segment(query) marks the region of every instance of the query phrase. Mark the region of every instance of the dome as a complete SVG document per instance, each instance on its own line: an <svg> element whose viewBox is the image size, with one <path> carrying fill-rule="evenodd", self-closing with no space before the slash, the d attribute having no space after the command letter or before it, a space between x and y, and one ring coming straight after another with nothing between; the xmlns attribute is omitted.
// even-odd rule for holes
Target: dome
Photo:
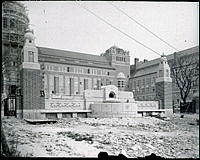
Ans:
<svg viewBox="0 0 200 160"><path fill-rule="evenodd" d="M27 32L25 34L25 39L34 40L35 38L35 37L32 32L31 30L27 30Z"/></svg>
<svg viewBox="0 0 200 160"><path fill-rule="evenodd" d="M126 78L124 74L121 72L119 74L118 72L117 78L120 79L125 79Z"/></svg>

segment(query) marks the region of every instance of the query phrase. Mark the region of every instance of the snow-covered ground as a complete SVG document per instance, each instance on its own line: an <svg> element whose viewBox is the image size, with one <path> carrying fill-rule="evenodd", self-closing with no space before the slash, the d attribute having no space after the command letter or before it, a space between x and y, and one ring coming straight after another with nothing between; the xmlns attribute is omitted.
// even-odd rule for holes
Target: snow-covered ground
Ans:
<svg viewBox="0 0 200 160"><path fill-rule="evenodd" d="M184 115L184 118L180 118L180 114L175 114L166 120L163 120L152 117L130 118L122 118L124 119L116 118L76 118L60 119L57 123L51 124L39 124L35 125L29 124L23 120L21 120L14 118L3 118L2 123L5 135L10 146L15 146L20 156L57 157L97 157L99 152L106 152L110 155L117 155L121 153L128 157L143 157L154 153L158 156L170 158L199 158L199 127L196 122L197 115Z"/></svg>

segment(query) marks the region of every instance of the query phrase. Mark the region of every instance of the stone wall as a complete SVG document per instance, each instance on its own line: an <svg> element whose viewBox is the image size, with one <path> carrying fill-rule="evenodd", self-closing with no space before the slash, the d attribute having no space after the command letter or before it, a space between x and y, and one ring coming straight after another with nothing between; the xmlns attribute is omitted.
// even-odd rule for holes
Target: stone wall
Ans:
<svg viewBox="0 0 200 160"><path fill-rule="evenodd" d="M94 104L103 102L104 94L103 90L85 90L84 92L85 108L86 110L91 109L91 104Z"/></svg>
<svg viewBox="0 0 200 160"><path fill-rule="evenodd" d="M40 90L44 89L43 88L42 78L41 78L40 74L40 70L28 69L22 69L21 75L22 77L22 81L21 85L22 91L22 107L23 113L22 111L23 117L26 117L26 111L30 110L31 111L38 110L46 108L45 107L44 97L41 97Z"/></svg>
<svg viewBox="0 0 200 160"><path fill-rule="evenodd" d="M126 101L130 102L133 102L134 101L133 94L132 92L124 91L119 91L119 101L122 102L128 102Z"/></svg>
<svg viewBox="0 0 200 160"><path fill-rule="evenodd" d="M56 109L65 110L83 110L84 108L84 100L82 99L67 99L57 98L54 98L50 99L45 99L45 109L58 110Z"/></svg>
<svg viewBox="0 0 200 160"><path fill-rule="evenodd" d="M157 95L160 100L160 109L164 109L173 110L172 105L172 82L160 82L156 83L156 89Z"/></svg>
<svg viewBox="0 0 200 160"><path fill-rule="evenodd" d="M141 111L144 110L158 110L159 108L158 101L135 101L137 104L137 109Z"/></svg>
<svg viewBox="0 0 200 160"><path fill-rule="evenodd" d="M134 101L133 103L101 103L91 104L92 116L94 117L107 118L124 117L137 117L137 105Z"/></svg>

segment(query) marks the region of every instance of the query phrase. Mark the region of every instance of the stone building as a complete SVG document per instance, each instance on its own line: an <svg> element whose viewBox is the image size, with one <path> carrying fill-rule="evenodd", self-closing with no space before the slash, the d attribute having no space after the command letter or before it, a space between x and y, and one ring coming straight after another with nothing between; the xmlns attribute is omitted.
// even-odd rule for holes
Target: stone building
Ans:
<svg viewBox="0 0 200 160"><path fill-rule="evenodd" d="M114 46L107 50L105 54L101 54L101 56L87 54L68 51L58 50L50 48L38 47L39 63L40 63L44 78L44 86L45 96L48 97L52 95L80 96L83 95L83 91L87 89L95 89L100 90L101 86L113 84L119 87L120 90L127 90L128 79L130 71L130 60L128 52ZM122 59L123 57L123 61L117 61L117 56L119 53Z"/></svg>
<svg viewBox="0 0 200 160"><path fill-rule="evenodd" d="M120 91L128 90L128 81L130 74L130 61L129 52L123 50L115 46L113 46L104 53L99 56L69 51L58 50L50 48L38 47L35 44L35 37L32 30L26 30L24 46L21 53L21 64L19 68L20 72L20 84L19 88L22 99L19 106L16 111L17 117L34 117L38 115L32 112L41 112L42 109L48 115L48 111L52 111L51 109L60 108L61 102L65 107L64 112L75 109L84 112L89 108L85 108L83 95L85 90L100 90L101 86L110 85L116 85ZM49 116L53 116L52 112Z"/></svg>
<svg viewBox="0 0 200 160"><path fill-rule="evenodd" d="M117 86L119 92L130 91L125 94L121 94L124 104L127 99L126 94L133 93L134 98L137 102L138 112L149 112L150 110L165 109L171 110L173 105L180 103L180 93L172 76L170 79L170 67L175 56L184 57L193 55L199 59L198 47L191 48L186 50L150 61L139 62L139 59L135 58L135 64L130 66L130 57L129 52L122 49L116 46L112 46L100 55L94 55L69 51L60 50L51 48L40 47L35 45L35 37L33 31L27 28L29 21L24 6L17 2L8 2L3 4L3 17L2 22L3 30L2 38L3 62L2 66L3 70L3 76L1 81L3 104L1 110L6 115L14 115L18 117L31 118L40 118L71 117L78 114L83 116L91 111L90 105L94 103L94 99L99 100L99 96L92 99L87 95L88 92L95 93L103 96L102 86L112 85ZM199 104L199 85L198 80L192 84L192 88L188 99L194 100ZM110 99L118 95L112 93ZM159 108L156 106L159 101ZM18 20L19 15L22 17Z"/></svg>
<svg viewBox="0 0 200 160"><path fill-rule="evenodd" d="M134 91L135 98L136 100L143 101L148 101L157 100L159 99L157 95L156 94L156 80L158 76L157 74L157 70L159 65L159 62L160 58L155 59L150 61L147 60L141 61L137 58L134 59L134 64L130 66L130 82L129 80L130 90ZM171 71L172 64L175 56L177 56L186 60L187 60L189 55L189 57L193 56L197 59L199 59L199 46L198 46L191 48L178 52L174 54L167 55L167 60ZM197 80L193 83L187 100L190 101L195 100L196 106L200 105L199 104L198 91L199 93L199 78L197 78ZM171 73L172 81L172 105L178 105L181 101L180 91L175 82L175 80ZM197 71L194 70L194 74L191 76L195 76L195 75ZM193 69L193 65L188 66L192 69Z"/></svg>

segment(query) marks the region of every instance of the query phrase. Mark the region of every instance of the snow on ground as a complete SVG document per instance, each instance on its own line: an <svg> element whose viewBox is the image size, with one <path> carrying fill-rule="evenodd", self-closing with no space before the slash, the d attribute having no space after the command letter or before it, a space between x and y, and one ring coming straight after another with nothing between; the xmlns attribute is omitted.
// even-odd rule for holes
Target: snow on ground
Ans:
<svg viewBox="0 0 200 160"><path fill-rule="evenodd" d="M21 156L35 157L97 157L99 152L106 152L110 155L119 155L117 154L122 153L129 157L143 157L154 153L158 156L170 158L199 158L199 137L198 135L199 127L196 123L197 115L184 115L184 118L180 118L180 114L175 114L166 120L162 120L154 117L130 118L76 118L60 119L57 123L51 124L39 124L35 125L29 124L23 120L20 120L12 117L2 119L2 123L5 135L10 146L15 146L17 151L19 152Z"/></svg>

